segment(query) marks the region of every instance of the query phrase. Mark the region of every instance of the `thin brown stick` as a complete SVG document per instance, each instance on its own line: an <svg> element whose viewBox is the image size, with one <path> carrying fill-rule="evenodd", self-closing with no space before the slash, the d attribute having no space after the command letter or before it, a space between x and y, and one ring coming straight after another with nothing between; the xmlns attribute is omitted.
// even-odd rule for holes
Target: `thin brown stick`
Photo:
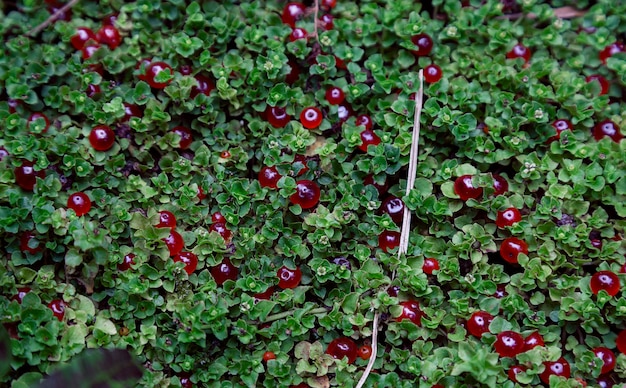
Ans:
<svg viewBox="0 0 626 388"><path fill-rule="evenodd" d="M57 20L61 15L72 7L81 0L72 0L66 4L42 23L27 33L25 34L30 37L36 36L38 34L44 29Z"/></svg>

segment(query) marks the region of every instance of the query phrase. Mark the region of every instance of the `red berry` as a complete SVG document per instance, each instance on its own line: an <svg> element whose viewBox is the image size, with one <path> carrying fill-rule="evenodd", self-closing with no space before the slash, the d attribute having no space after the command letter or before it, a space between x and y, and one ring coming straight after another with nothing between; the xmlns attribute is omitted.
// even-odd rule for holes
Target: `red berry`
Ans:
<svg viewBox="0 0 626 388"><path fill-rule="evenodd" d="M624 137L620 132L620 128L611 120L604 120L594 126L593 133L594 138L599 141L604 137L610 137L613 141L618 142Z"/></svg>
<svg viewBox="0 0 626 388"><path fill-rule="evenodd" d="M515 237L509 237L504 240L501 245L500 250L500 254L503 259L508 262L514 264L518 264L518 255L521 253L528 254L528 246L526 242L522 240Z"/></svg>
<svg viewBox="0 0 626 388"><path fill-rule="evenodd" d="M259 172L258 178L260 183L261 187L266 187L272 189L276 189L278 181L283 177L278 173L277 169L273 166L269 167L263 166Z"/></svg>
<svg viewBox="0 0 626 388"><path fill-rule="evenodd" d="M508 59L512 59L523 58L526 63L528 63L531 58L532 53L531 52L528 48L523 45L518 43L513 47L511 51L508 52L506 56Z"/></svg>
<svg viewBox="0 0 626 388"><path fill-rule="evenodd" d="M35 233L32 231L26 231L21 234L20 239L20 250L25 253L35 254L41 251L42 249L40 245L41 244L39 240L37 240Z"/></svg>
<svg viewBox="0 0 626 388"><path fill-rule="evenodd" d="M121 37L119 31L112 25L105 24L100 28L96 34L96 38L98 42L104 44L108 45L111 50L112 50L119 46L121 42Z"/></svg>
<svg viewBox="0 0 626 388"><path fill-rule="evenodd" d="M212 223L225 223L226 221L224 217L221 212L215 212L217 213L213 213L211 217Z"/></svg>
<svg viewBox="0 0 626 388"><path fill-rule="evenodd" d="M125 271L132 268L131 266L135 264L134 258L137 257L132 253L128 253L130 254L125 255L121 263L118 264L117 269L121 271Z"/></svg>
<svg viewBox="0 0 626 388"><path fill-rule="evenodd" d="M178 126L173 128L172 127L171 133L172 132L179 136L180 138L179 145L178 147L183 150L188 149L193 141L193 136L191 131L189 128L182 126Z"/></svg>
<svg viewBox="0 0 626 388"><path fill-rule="evenodd" d="M195 98L197 95L202 94L209 96L211 92L215 89L215 85L213 81L209 78L203 75L198 74L195 77L197 85L192 87L190 95L191 98Z"/></svg>
<svg viewBox="0 0 626 388"><path fill-rule="evenodd" d="M518 384L517 375L518 374L522 372L525 372L527 368L525 366L519 365L513 365L508 371L508 376L510 380Z"/></svg>
<svg viewBox="0 0 626 388"><path fill-rule="evenodd" d="M472 180L472 175L462 175L455 180L454 185L454 189L455 193L459 196L461 200L466 201L470 199L478 200L482 196L483 190L481 187L474 187Z"/></svg>
<svg viewBox="0 0 626 388"><path fill-rule="evenodd" d="M421 317L423 316L423 312L420 309L418 301L408 300L410 301L404 301L399 304L403 307L402 312L400 316L396 318L397 323L403 320L407 319L409 320L418 326L421 326Z"/></svg>
<svg viewBox="0 0 626 388"><path fill-rule="evenodd" d="M302 274L300 269L296 267L296 269L292 269L285 267L287 266L283 266L276 272L279 280L278 285L281 289L292 289L298 286L301 280Z"/></svg>
<svg viewBox="0 0 626 388"><path fill-rule="evenodd" d="M227 242L229 242L232 236L232 234L230 230L226 227L225 223L221 223L219 222L213 224L209 227L209 231L212 232L216 232Z"/></svg>
<svg viewBox="0 0 626 388"><path fill-rule="evenodd" d="M352 364L356 360L357 356L357 347L353 340L349 338L345 337L341 337L333 340L328 346L326 353L330 355L335 359L341 360L345 357L347 358L348 364Z"/></svg>
<svg viewBox="0 0 626 388"><path fill-rule="evenodd" d="M48 306L52 311L54 316L60 321L62 321L64 317L65 311L65 304L63 300L55 299L57 300L52 300L48 305Z"/></svg>
<svg viewBox="0 0 626 388"><path fill-rule="evenodd" d="M561 133L564 131L572 131L573 127L572 123L568 120L562 119L561 119L554 121L552 124L553 128L556 130L556 134L550 138L549 137L548 142L555 141L559 139L560 139Z"/></svg>
<svg viewBox="0 0 626 388"><path fill-rule="evenodd" d="M75 35L70 38L70 42L76 50L81 50L89 40L96 40L96 36L94 32L90 29L86 27L78 27Z"/></svg>
<svg viewBox="0 0 626 388"><path fill-rule="evenodd" d="M176 256L174 257L173 262L182 262L184 265L184 270L190 275L196 270L198 262L197 256L191 252L181 252Z"/></svg>
<svg viewBox="0 0 626 388"><path fill-rule="evenodd" d="M501 195L507 192L509 187L508 183L506 179L500 175L496 174L493 174L493 176L494 184L493 182L494 194L496 196Z"/></svg>
<svg viewBox="0 0 626 388"><path fill-rule="evenodd" d="M305 8L304 4L296 2L287 3L283 9L282 16L282 22L289 25L293 28L295 28L295 23L299 20L304 16L305 12Z"/></svg>
<svg viewBox="0 0 626 388"><path fill-rule="evenodd" d="M159 212L159 221L156 226L157 227L161 228L165 227L174 228L176 227L176 223L177 221L175 216L172 212L164 210Z"/></svg>
<svg viewBox="0 0 626 388"><path fill-rule="evenodd" d="M43 113L38 112L31 114L31 115L28 119L28 126L30 127L35 121L39 119L43 119L44 123L44 125L40 132L45 133L46 133L50 125L49 119Z"/></svg>
<svg viewBox="0 0 626 388"><path fill-rule="evenodd" d="M333 29L334 27L334 19L332 15L330 14L325 14L320 17L319 22L320 27L324 30L328 31Z"/></svg>
<svg viewBox="0 0 626 388"><path fill-rule="evenodd" d="M184 241L182 237L179 233L174 230L171 230L169 236L163 239L165 242L168 249L171 257L175 256L180 253L184 246Z"/></svg>
<svg viewBox="0 0 626 388"><path fill-rule="evenodd" d="M379 247L385 252L387 252L399 246L400 242L400 233L395 231L388 231L386 230L381 233L378 238Z"/></svg>
<svg viewBox="0 0 626 388"><path fill-rule="evenodd" d="M281 107L274 107L268 106L265 112L266 119L273 127L278 128L282 128L286 126L291 120L291 116L287 114L285 109Z"/></svg>
<svg viewBox="0 0 626 388"><path fill-rule="evenodd" d="M82 58L85 60L91 58L100 47L100 44L96 43L87 43L81 48Z"/></svg>
<svg viewBox="0 0 626 388"><path fill-rule="evenodd" d="M615 42L605 47L599 54L599 59L603 62L601 63L606 64L608 58L609 58L618 53L620 53L626 51L625 46L622 42Z"/></svg>
<svg viewBox="0 0 626 388"><path fill-rule="evenodd" d="M381 139L375 134L373 130L369 129L365 129L360 135L362 142L363 143L357 147L363 152L367 152L369 146L371 145L375 146L381 143Z"/></svg>
<svg viewBox="0 0 626 388"><path fill-rule="evenodd" d="M156 89L162 89L171 83L171 78L165 82L158 82L155 80L159 73L164 72L168 72L172 77L174 74L172 69L166 62L157 61L153 62L146 66L144 75L142 79L148 83L152 87Z"/></svg>
<svg viewBox="0 0 626 388"><path fill-rule="evenodd" d="M367 115L360 115L356 117L355 125L360 126L364 126L366 130L371 130L373 126L373 123L371 118Z"/></svg>
<svg viewBox="0 0 626 388"><path fill-rule="evenodd" d="M621 287L619 279L617 275L612 272L608 271L599 271L592 276L590 283L590 287L592 292L597 295L601 289L605 291L611 296L615 296L619 292Z"/></svg>
<svg viewBox="0 0 626 388"><path fill-rule="evenodd" d="M509 208L503 211L498 211L496 221L496 225L500 228L504 228L507 226L511 226L520 221L521 221L521 214L518 209L514 208Z"/></svg>
<svg viewBox="0 0 626 388"><path fill-rule="evenodd" d="M262 359L263 357L263 361L267 362L270 360L275 360L276 358L276 356L274 352L268 351L264 353Z"/></svg>
<svg viewBox="0 0 626 388"><path fill-rule="evenodd" d="M319 201L320 197L320 188L316 183L309 180L300 180L296 182L296 193L290 196L290 202L295 205L299 205L303 209L309 209L317 205Z"/></svg>
<svg viewBox="0 0 626 388"><path fill-rule="evenodd" d="M89 140L92 147L97 151L106 151L110 149L113 145L115 141L115 134L111 128L105 125L99 125L92 128L89 136Z"/></svg>
<svg viewBox="0 0 626 388"><path fill-rule="evenodd" d="M217 284L220 285L224 284L228 280L236 280L238 273L238 269L232 264L228 258L225 258L221 263L214 267L212 267L210 271Z"/></svg>
<svg viewBox="0 0 626 388"><path fill-rule="evenodd" d="M499 333L494 344L495 351L502 357L514 357L518 354L522 352L524 348L524 340L522 336L518 333L511 331L504 331Z"/></svg>
<svg viewBox="0 0 626 388"><path fill-rule="evenodd" d="M325 97L329 104L333 105L337 105L343 102L345 98L345 94L341 88L336 87L332 86L334 87L331 87L326 90Z"/></svg>
<svg viewBox="0 0 626 388"><path fill-rule="evenodd" d="M258 293L254 295L255 298L261 300L269 300L273 294L274 292L274 288L275 287L271 286L267 288L267 290L261 293Z"/></svg>
<svg viewBox="0 0 626 388"><path fill-rule="evenodd" d="M367 360L371 358L372 352L372 347L369 345L361 345L357 350L357 356L364 360Z"/></svg>
<svg viewBox="0 0 626 388"><path fill-rule="evenodd" d="M466 326L469 333L474 336L480 338L485 333L489 333L489 324L493 321L494 317L490 314L484 311L477 311L472 314L468 320Z"/></svg>
<svg viewBox="0 0 626 388"><path fill-rule="evenodd" d="M600 358L603 362L601 370L601 374L605 374L608 373L614 369L616 362L616 357L613 351L605 347L597 347L592 350L596 357Z"/></svg>
<svg viewBox="0 0 626 388"><path fill-rule="evenodd" d="M329 10L335 7L336 5L336 0L321 0L320 3L320 7L325 10Z"/></svg>
<svg viewBox="0 0 626 388"><path fill-rule="evenodd" d="M318 127L321 123L323 119L322 112L318 108L314 107L307 107L301 112L300 116L300 120L303 126L308 129L314 129Z"/></svg>
<svg viewBox="0 0 626 388"><path fill-rule="evenodd" d="M21 304L23 299L26 295L27 293L31 291L31 288L27 287L22 287L17 289L17 294L12 297L11 300L14 300Z"/></svg>
<svg viewBox="0 0 626 388"><path fill-rule="evenodd" d="M127 103L124 103L125 114L121 121L125 122L129 121L132 117L136 117L140 118L143 117L143 113L140 108L136 105Z"/></svg>
<svg viewBox="0 0 626 388"><path fill-rule="evenodd" d="M442 70L438 65L434 64L429 64L424 70L424 80L428 83L435 83L439 81L442 77L443 75Z"/></svg>
<svg viewBox="0 0 626 388"><path fill-rule="evenodd" d="M34 187L36 183L36 178L44 179L45 175L44 171L35 171L33 162L27 161L23 161L21 166L14 169L14 173L17 184L23 189L27 191L33 191Z"/></svg>
<svg viewBox="0 0 626 388"><path fill-rule="evenodd" d="M87 195L82 192L76 192L78 193L71 194L68 199L67 207L71 209L75 212L77 216L81 216L88 213L91 208L91 200Z"/></svg>
<svg viewBox="0 0 626 388"><path fill-rule="evenodd" d="M601 75L597 74L595 74L586 77L586 82L589 83L595 81L599 83L601 90L599 95L604 95L608 93L610 85L606 78Z"/></svg>
<svg viewBox="0 0 626 388"><path fill-rule="evenodd" d="M423 33L413 36L411 39L413 44L417 46L417 50L413 50L413 54L417 56L425 56L429 55L433 47L433 43L432 38L428 35Z"/></svg>
<svg viewBox="0 0 626 388"><path fill-rule="evenodd" d="M525 352L539 346L544 346L545 344L543 338L539 333L538 331L534 331L534 332L528 335L524 340L524 347L523 351Z"/></svg>
<svg viewBox="0 0 626 388"><path fill-rule="evenodd" d="M556 361L552 361L544 362L545 370L540 374L540 378L543 383L549 384L550 377L551 375L560 376L567 378L570 378L571 372L569 363L562 357Z"/></svg>
<svg viewBox="0 0 626 388"><path fill-rule="evenodd" d="M385 199L381 205L380 210L384 213L389 214L393 221L397 224L401 223L404 215L405 205L401 199L392 195Z"/></svg>
<svg viewBox="0 0 626 388"><path fill-rule="evenodd" d="M423 272L431 276L434 270L439 270L440 268L439 264L437 260L433 258L424 258L424 263L422 267Z"/></svg>
<svg viewBox="0 0 626 388"><path fill-rule="evenodd" d="M308 37L308 33L305 29L301 28L294 28L290 34L289 37L290 42L295 42L296 40L303 39L307 39Z"/></svg>

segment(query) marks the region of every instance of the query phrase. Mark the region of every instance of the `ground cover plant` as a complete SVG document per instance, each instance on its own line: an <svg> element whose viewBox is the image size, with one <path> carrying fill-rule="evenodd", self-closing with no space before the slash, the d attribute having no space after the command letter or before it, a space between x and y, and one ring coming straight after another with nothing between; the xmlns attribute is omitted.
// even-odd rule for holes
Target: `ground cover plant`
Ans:
<svg viewBox="0 0 626 388"><path fill-rule="evenodd" d="M626 379L626 300L621 296L625 279L626 147L620 127L626 122L626 3L606 1L475 0L303 1L70 1L0 1L0 236L3 246L0 270L0 384L12 387L32 387L45 377L73 376L87 387L103 378L84 365L101 365L111 379L136 376L129 353L143 369L138 386L277 387L355 387L369 366L364 387L620 386ZM424 93L415 186L406 192L416 102ZM398 255L402 222L411 213L408 252ZM72 370L60 369L75 359Z"/></svg>

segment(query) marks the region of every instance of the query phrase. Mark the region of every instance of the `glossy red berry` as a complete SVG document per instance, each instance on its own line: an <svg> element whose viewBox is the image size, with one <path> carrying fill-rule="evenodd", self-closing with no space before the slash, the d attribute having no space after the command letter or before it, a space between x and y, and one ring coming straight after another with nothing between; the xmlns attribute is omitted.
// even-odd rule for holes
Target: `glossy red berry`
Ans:
<svg viewBox="0 0 626 388"><path fill-rule="evenodd" d="M484 311L477 311L472 314L468 320L466 327L468 332L472 335L478 338L482 337L483 334L489 332L489 324L493 321L494 317L490 314Z"/></svg>
<svg viewBox="0 0 626 388"><path fill-rule="evenodd" d="M356 117L355 125L360 126L364 126L366 130L371 130L373 126L373 123L371 118L367 115L360 115Z"/></svg>
<svg viewBox="0 0 626 388"><path fill-rule="evenodd" d="M26 231L21 234L20 239L20 250L25 253L36 254L42 250L41 243L37 238L33 231Z"/></svg>
<svg viewBox="0 0 626 388"><path fill-rule="evenodd" d="M362 143L358 146L359 150L364 151L362 152L367 152L368 148L370 145L375 146L381 143L381 139L375 134L373 130L367 129L365 129L360 135Z"/></svg>
<svg viewBox="0 0 626 388"><path fill-rule="evenodd" d="M496 174L493 174L493 178L494 182L493 184L494 192L494 196L496 196L504 194L508 191L509 187L508 183L506 179L500 175Z"/></svg>
<svg viewBox="0 0 626 388"><path fill-rule="evenodd" d="M276 356L274 352L268 351L264 353L262 358L264 362L267 362L271 360L275 360L276 358Z"/></svg>
<svg viewBox="0 0 626 388"><path fill-rule="evenodd" d="M283 265L277 272L277 276L279 280L278 285L282 289L292 289L296 287L300 284L302 273L300 269L296 267L295 269L291 269Z"/></svg>
<svg viewBox="0 0 626 388"><path fill-rule="evenodd" d="M174 230L171 230L169 235L165 238L163 240L166 244L171 256L175 256L180 253L184 246L184 241L182 237L179 233Z"/></svg>
<svg viewBox="0 0 626 388"><path fill-rule="evenodd" d="M238 275L238 269L232 264L228 258L225 258L222 262L216 266L211 268L210 272L217 284L220 285L224 284L228 280L236 280Z"/></svg>
<svg viewBox="0 0 626 388"><path fill-rule="evenodd" d="M75 34L70 38L70 42L76 50L81 50L89 40L96 40L96 36L94 32L90 29L86 27L78 27Z"/></svg>
<svg viewBox="0 0 626 388"><path fill-rule="evenodd" d="M290 196L290 202L295 205L299 205L303 209L309 209L315 207L319 201L321 192L319 186L315 182L308 180L300 180L296 182L296 193Z"/></svg>
<svg viewBox="0 0 626 388"><path fill-rule="evenodd" d="M227 242L229 242L232 236L232 232L226 227L225 223L217 222L219 223L214 223L209 227L209 231L212 232L216 232Z"/></svg>
<svg viewBox="0 0 626 388"><path fill-rule="evenodd" d="M325 97L329 104L333 105L337 105L343 102L345 98L345 95L342 89L338 87L332 86L334 87L331 87L326 90Z"/></svg>
<svg viewBox="0 0 626 388"><path fill-rule="evenodd" d="M400 233L395 231L390 231L386 230L381 233L378 238L379 247L385 252L388 252L393 249L399 246L400 242Z"/></svg>
<svg viewBox="0 0 626 388"><path fill-rule="evenodd" d="M175 216L172 212L165 210L159 212L159 221L156 226L157 227L162 228L167 227L171 228L175 228L176 226L177 221Z"/></svg>
<svg viewBox="0 0 626 388"><path fill-rule="evenodd" d="M540 347L545 345L543 338L539 333L538 331L534 331L534 332L528 335L524 340L524 347L523 351L525 352L532 349L536 347Z"/></svg>
<svg viewBox="0 0 626 388"><path fill-rule="evenodd" d="M91 204L92 204L90 199L87 195L82 192L78 192L70 195L67 203L67 207L71 209L75 212L77 216L81 216L88 213L91 208Z"/></svg>
<svg viewBox="0 0 626 388"><path fill-rule="evenodd" d="M87 43L81 48L82 58L85 60L91 58L100 47L100 44L96 43Z"/></svg>
<svg viewBox="0 0 626 388"><path fill-rule="evenodd" d="M28 161L23 161L21 166L15 168L14 172L16 183L23 189L27 191L33 191L34 187L36 183L36 178L44 179L45 175L44 171L36 171L32 162Z"/></svg>
<svg viewBox="0 0 626 388"><path fill-rule="evenodd" d="M333 340L328 346L326 353L330 355L335 359L341 360L345 357L347 358L348 364L352 364L356 360L357 356L357 347L353 340L349 338L345 337L341 337Z"/></svg>
<svg viewBox="0 0 626 388"><path fill-rule="evenodd" d="M526 242L518 238L514 237L509 237L504 240L501 245L500 250L500 254L503 259L508 262L514 264L518 264L518 255L521 253L528 254L528 246Z"/></svg>
<svg viewBox="0 0 626 388"><path fill-rule="evenodd" d="M16 301L21 304L23 302L22 301L28 292L29 293L31 290L31 288L27 287L21 287L17 289L17 294L10 299Z"/></svg>
<svg viewBox="0 0 626 388"><path fill-rule="evenodd" d="M399 303L402 307L402 313L396 319L397 322L401 322L403 320L407 319L409 320L418 326L421 326L421 317L423 316L423 312L420 310L419 302L412 300L408 300L410 301L406 301Z"/></svg>
<svg viewBox="0 0 626 388"><path fill-rule="evenodd" d="M514 365L508 370L507 374L510 380L516 383L518 383L517 376L518 374L526 371L528 369L524 366L520 365Z"/></svg>
<svg viewBox="0 0 626 388"><path fill-rule="evenodd" d="M599 141L604 137L610 137L613 141L618 142L622 141L623 136L620 132L620 128L611 120L604 120L594 126L593 133L594 138Z"/></svg>
<svg viewBox="0 0 626 388"><path fill-rule="evenodd" d="M197 95L202 94L209 96L211 92L215 89L215 85L213 81L209 78L203 75L198 74L195 77L197 85L192 87L190 95L191 98L195 98Z"/></svg>
<svg viewBox="0 0 626 388"><path fill-rule="evenodd" d="M513 47L511 51L509 51L506 55L507 59L512 59L523 58L526 63L530 61L532 54L530 50L531 49L529 49L523 45L518 43Z"/></svg>
<svg viewBox="0 0 626 388"><path fill-rule="evenodd" d="M166 62L157 61L153 62L146 66L145 71L143 78L152 88L159 89L163 89L172 82L172 78L164 82L160 82L156 81L157 76L162 72L168 73L173 77L174 73L171 67Z"/></svg>
<svg viewBox="0 0 626 388"><path fill-rule="evenodd" d="M431 276L434 270L439 270L440 268L439 263L436 259L432 258L425 258L424 261L422 268L423 272Z"/></svg>
<svg viewBox="0 0 626 388"><path fill-rule="evenodd" d="M615 273L608 271L600 271L591 276L590 287L592 292L597 295L601 289L605 291L611 296L615 296L619 292L621 288L620 281L618 277Z"/></svg>
<svg viewBox="0 0 626 388"><path fill-rule="evenodd" d="M511 331L503 331L497 335L496 341L494 343L494 347L496 352L502 357L514 357L518 354L522 352L524 348L524 340L522 336L518 333Z"/></svg>
<svg viewBox="0 0 626 388"><path fill-rule="evenodd" d="M572 123L568 120L564 119L560 119L558 120L557 120L552 123L552 127L556 130L556 134L550 138L549 137L548 142L559 140L562 132L567 131L572 131L573 127Z"/></svg>
<svg viewBox="0 0 626 388"><path fill-rule="evenodd" d="M595 81L597 81L600 86L600 91L599 95L604 95L608 93L610 85L606 78L601 75L597 74L595 74L586 77L586 82L589 83Z"/></svg>
<svg viewBox="0 0 626 388"><path fill-rule="evenodd" d="M132 117L136 117L140 118L143 117L143 113L139 106L133 104L125 103L124 102L124 106L125 114L121 121L125 122L129 121Z"/></svg>
<svg viewBox="0 0 626 388"><path fill-rule="evenodd" d="M482 187L474 187L472 180L473 180L473 175L462 175L455 180L454 185L454 189L455 193L459 196L461 200L466 201L472 199L479 200L482 195L483 191Z"/></svg>
<svg viewBox="0 0 626 388"><path fill-rule="evenodd" d="M282 16L282 23L289 25L293 28L295 28L295 23L299 20L304 16L305 12L305 8L304 4L296 2L287 3L283 9Z"/></svg>
<svg viewBox="0 0 626 388"><path fill-rule="evenodd" d="M369 345L361 345L357 350L357 356L362 359L364 360L368 360L371 358L372 354L372 347Z"/></svg>
<svg viewBox="0 0 626 388"><path fill-rule="evenodd" d="M603 62L601 63L606 64L607 60L614 55L618 53L625 52L626 50L625 45L621 42L615 42L605 47L599 54L599 59Z"/></svg>
<svg viewBox="0 0 626 388"><path fill-rule="evenodd" d="M42 113L38 112L31 114L27 121L28 121L28 124L29 128L39 119L43 119L43 128L42 126L39 132L46 133L50 125L50 122L46 115Z"/></svg>
<svg viewBox="0 0 626 388"><path fill-rule="evenodd" d="M334 19L332 15L330 14L325 14L320 17L319 22L320 27L324 30L328 31L333 29L334 27Z"/></svg>
<svg viewBox="0 0 626 388"><path fill-rule="evenodd" d="M300 120L303 126L308 129L314 129L318 127L322 123L323 117L322 112L318 108L314 107L308 107L303 109L300 115Z"/></svg>
<svg viewBox="0 0 626 388"><path fill-rule="evenodd" d="M395 196L391 195L384 200L380 208L383 214L388 214L396 224L400 224L402 221L404 215L405 205L403 201L399 198Z"/></svg>
<svg viewBox="0 0 626 388"><path fill-rule="evenodd" d="M434 64L430 64L424 68L424 78L425 82L430 83L436 83L442 78L443 74L442 70L438 65Z"/></svg>
<svg viewBox="0 0 626 388"><path fill-rule="evenodd" d="M614 369L616 362L616 357L613 351L605 347L597 347L592 350L596 357L602 360L603 364L601 370L601 374L605 374L610 372Z"/></svg>
<svg viewBox="0 0 626 388"><path fill-rule="evenodd" d="M48 307L52 310L53 314L59 321L63 321L66 306L63 300L55 299L57 300L52 300L48 305Z"/></svg>
<svg viewBox="0 0 626 388"><path fill-rule="evenodd" d="M567 378L570 378L571 374L570 366L568 362L562 357L556 361L552 361L544 362L545 370L540 375L541 381L545 384L549 384L550 377L551 375L560 376Z"/></svg>
<svg viewBox="0 0 626 388"><path fill-rule="evenodd" d="M413 50L413 54L417 56L425 56L429 55L433 47L433 43L432 38L427 34L423 33L414 36L410 39L417 48Z"/></svg>
<svg viewBox="0 0 626 388"><path fill-rule="evenodd" d="M99 43L108 45L111 50L112 50L119 46L121 42L121 37L119 31L112 25L105 24L100 28L96 34L96 38Z"/></svg>
<svg viewBox="0 0 626 388"><path fill-rule="evenodd" d="M266 119L273 127L278 128L282 128L286 126L291 120L291 116L287 114L285 108L281 107L276 107L268 106L265 112Z"/></svg>
<svg viewBox="0 0 626 388"><path fill-rule="evenodd" d="M290 34L289 37L290 42L295 42L296 40L303 39L307 39L308 37L308 33L305 29L301 28L294 28Z"/></svg>
<svg viewBox="0 0 626 388"><path fill-rule="evenodd" d="M496 221L496 225L500 228L504 228L508 226L511 226L522 220L521 219L521 214L518 209L514 208L509 208L503 211L498 211Z"/></svg>
<svg viewBox="0 0 626 388"><path fill-rule="evenodd" d="M171 132L172 132L179 136L180 138L178 147L183 150L188 149L193 141L193 135L190 129L186 127L182 126L179 126L172 128Z"/></svg>
<svg viewBox="0 0 626 388"><path fill-rule="evenodd" d="M105 125L99 125L92 128L89 136L89 140L92 147L97 151L106 151L110 149L113 145L115 141L115 134L111 128Z"/></svg>
<svg viewBox="0 0 626 388"><path fill-rule="evenodd" d="M181 252L173 258L173 262L182 262L184 265L184 269L187 274L190 275L196 270L198 262L197 256L191 252Z"/></svg>
<svg viewBox="0 0 626 388"><path fill-rule="evenodd" d="M118 270L123 271L130 270L135 263L134 257L135 258L136 257L133 253L129 253L124 256L122 262L117 265Z"/></svg>
<svg viewBox="0 0 626 388"><path fill-rule="evenodd" d="M259 172L258 178L260 183L261 187L266 187L272 189L276 189L278 181L283 177L278 173L277 169L273 166L269 167L264 165Z"/></svg>

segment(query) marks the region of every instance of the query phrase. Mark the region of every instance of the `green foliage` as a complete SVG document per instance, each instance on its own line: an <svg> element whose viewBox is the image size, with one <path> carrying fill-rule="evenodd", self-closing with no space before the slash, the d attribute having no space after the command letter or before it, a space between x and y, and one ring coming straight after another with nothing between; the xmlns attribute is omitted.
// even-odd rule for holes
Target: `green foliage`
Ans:
<svg viewBox="0 0 626 388"><path fill-rule="evenodd" d="M178 386L187 376L196 386L223 387L355 386L368 361L358 358L352 365L325 352L332 339L350 336L359 346L370 343L375 313L381 314L378 353L366 386L425 387L515 386L506 373L516 363L528 368L518 378L520 384L539 385L544 362L566 357L572 368L572 379L552 378L552 387L577 386L576 377L593 386L602 368L590 349L603 345L616 351L617 334L626 327L626 303L620 294L592 293L589 279L598 270L619 273L625 263L626 141L596 140L591 132L595 124L607 119L625 127L626 54L617 53L603 64L598 55L607 45L626 37L626 6L621 2L561 1L513 1L401 0L336 1L333 30L289 43L291 28L280 20L285 1L78 1L69 20L59 20L30 37L28 32L51 16L43 0L0 2L0 31L4 44L0 50L0 146L9 154L0 160L0 235L6 252L0 259L0 319L10 336L0 327L0 383L22 388L69 377L58 369L69 361L75 374L95 383L107 372L140 376L123 350L84 351L92 348L125 349L146 368L138 386ZM416 186L405 195L419 70L433 63L444 71L441 81L425 84ZM408 253L398 258L395 249L383 252L377 238L385 230L400 231L400 226L379 208L389 194L400 197L412 214ZM69 42L79 26L99 30L103 17L113 14L123 42L113 50L105 44L87 60ZM327 87L340 86L355 115L368 114L381 143L360 151L362 128L353 116L340 123L340 108L324 99ZM174 213L185 250L197 254L198 266L189 274L172 258L164 240L171 230L156 226L164 210ZM498 332L541 333L546 345L511 358L499 357L493 346ZM314 180L321 188L320 204L309 210L290 202L300 179ZM15 169L27 160L44 173L31 193L17 186ZM107 151L97 151L89 144L90 129L104 123L116 132L115 144ZM463 324L479 309L495 316L488 334L476 339ZM144 75L143 59L165 61L174 71L156 75L167 87L155 89ZM514 235L529 246L511 265L498 254L503 240ZM472 175L472 184L483 189L480 197L462 201L453 184L461 175ZM299 287L278 289L277 269L283 266L303 271ZM307 106L319 107L325 116L318 129L305 129L298 118ZM419 326L399 318L405 300L418 300L424 315ZM93 203L89 213L79 216L67 204L70 193L85 192ZM512 207L520 209L523 220L507 228L496 227L497 212ZM292 119L283 129L270 125L265 113L269 106L283 108ZM212 272L227 258L238 270L237 278L218 284ZM273 166L281 176L276 189L261 186L257 175L263 166ZM412 37L424 32L435 42L429 56L417 57ZM519 42L533 51L529 63L505 56ZM187 126L194 135L190 147L180 150L176 126ZM626 358L619 354L613 380L626 381ZM210 217L221 212L231 236L221 236ZM601 95L599 84L584 79L598 73L610 82L609 94ZM554 141L556 119L569 119L573 127ZM296 25L314 33L314 13L311 8ZM66 302L62 321L46 306L54 299ZM198 74L215 84L209 94L197 93ZM440 268L429 275L421 268L426 257L437 258ZM82 357L105 357L96 371L84 368ZM563 6L574 4L585 14L562 19ZM508 181L508 192L495 196L497 174ZM51 124L46 131L44 119L27 122L34 112L45 113ZM141 117L126 117L126 105L137 105ZM21 237L29 230L36 236L21 248ZM388 194L365 182L371 178L378 186L388 185ZM276 360L262 361L265 351L275 352ZM88 95L88 85L99 85L100 93ZM24 287L30 288L21 301L14 297ZM131 256L130 269L119 268ZM272 287L270 299L259 296Z"/></svg>

